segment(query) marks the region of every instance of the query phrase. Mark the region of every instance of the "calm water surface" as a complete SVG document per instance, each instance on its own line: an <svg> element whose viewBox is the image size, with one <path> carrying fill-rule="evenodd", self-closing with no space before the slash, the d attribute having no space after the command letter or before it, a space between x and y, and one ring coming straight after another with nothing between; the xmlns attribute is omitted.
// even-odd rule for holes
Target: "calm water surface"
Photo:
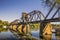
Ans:
<svg viewBox="0 0 60 40"><path fill-rule="evenodd" d="M52 40L60 40L60 36L57 36L57 38L54 32L52 35L53 36L47 35L45 37L41 38L38 36L40 36L39 34L39 30L35 31L31 31L31 36L39 40L44 40L42 39L49 40L47 39ZM20 40L9 30L5 32L4 31L0 32L0 40Z"/></svg>
<svg viewBox="0 0 60 40"><path fill-rule="evenodd" d="M13 33L8 30L9 31L4 32L0 32L0 40L20 40L18 39L17 38L17 37L13 35Z"/></svg>
<svg viewBox="0 0 60 40"><path fill-rule="evenodd" d="M52 37L51 35L44 35L46 36L42 38L38 37L41 36L39 34L39 30L35 31L31 31L31 33L33 37L38 39L39 40L60 40L60 36L58 35L57 37L55 33L52 33Z"/></svg>

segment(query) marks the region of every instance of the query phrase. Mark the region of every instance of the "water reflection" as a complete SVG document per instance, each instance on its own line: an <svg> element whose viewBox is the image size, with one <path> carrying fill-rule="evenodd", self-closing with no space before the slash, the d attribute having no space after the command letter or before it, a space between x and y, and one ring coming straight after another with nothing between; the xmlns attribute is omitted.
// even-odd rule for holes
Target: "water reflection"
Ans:
<svg viewBox="0 0 60 40"><path fill-rule="evenodd" d="M13 32L15 31L10 30L18 39L23 40L39 40L37 38L33 38L31 34L29 34L25 35L18 32Z"/></svg>
<svg viewBox="0 0 60 40"><path fill-rule="evenodd" d="M58 35L55 34L57 33L52 33L52 35L43 35L43 37L40 37L39 32L39 30L35 31L32 31L31 33L33 37L38 39L39 40L60 40L60 36Z"/></svg>
<svg viewBox="0 0 60 40"><path fill-rule="evenodd" d="M45 40L49 40L47 39L51 40L52 36L53 35L42 35L44 36L40 39Z"/></svg>
<svg viewBox="0 0 60 40"><path fill-rule="evenodd" d="M8 30L4 31L6 32L2 31L0 33L0 40L19 40L12 34L14 33L12 33Z"/></svg>
<svg viewBox="0 0 60 40"><path fill-rule="evenodd" d="M52 40L56 40L56 36L55 33L52 33Z"/></svg>
<svg viewBox="0 0 60 40"><path fill-rule="evenodd" d="M0 40L60 40L60 36L55 34L56 33L52 33L52 35L43 35L43 37L40 37L39 31L40 33L39 29L37 30L31 31L31 35L25 36L21 36L19 32L18 33L10 30L8 29L4 29L0 31Z"/></svg>
<svg viewBox="0 0 60 40"><path fill-rule="evenodd" d="M1 29L0 32L0 40L38 40L32 37L31 36L31 35L22 36L22 34L18 32L12 31L14 30L5 29ZM23 33L23 35L24 35L24 34Z"/></svg>

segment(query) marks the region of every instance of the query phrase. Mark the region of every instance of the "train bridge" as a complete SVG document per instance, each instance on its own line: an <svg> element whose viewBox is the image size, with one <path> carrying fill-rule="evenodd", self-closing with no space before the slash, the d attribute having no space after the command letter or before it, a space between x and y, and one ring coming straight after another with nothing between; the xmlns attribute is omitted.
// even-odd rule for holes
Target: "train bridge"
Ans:
<svg viewBox="0 0 60 40"><path fill-rule="evenodd" d="M58 12L60 11L60 7L59 5L56 11L50 19L46 19L48 18L50 13L53 9L56 4L56 2L55 2L46 16L44 15L43 14L41 11L35 10L31 12L27 13L26 12L22 12L22 18L21 16L20 20L16 21L18 20L16 20L10 23L10 29L16 30L20 32L22 32L26 34L29 32L30 32L29 24L32 23L40 23L40 35L52 34L51 29L52 31L52 26L50 22L60 22L60 16L59 16L56 18L54 18L57 13ZM57 14L59 15L60 13Z"/></svg>

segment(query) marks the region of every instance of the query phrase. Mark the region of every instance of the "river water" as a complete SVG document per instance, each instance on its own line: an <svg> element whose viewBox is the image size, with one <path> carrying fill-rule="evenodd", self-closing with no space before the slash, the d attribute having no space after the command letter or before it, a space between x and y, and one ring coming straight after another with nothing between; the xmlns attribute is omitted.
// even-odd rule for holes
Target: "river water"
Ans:
<svg viewBox="0 0 60 40"><path fill-rule="evenodd" d="M51 37L50 35L46 36L46 38L40 38L39 31L39 30L35 31L31 31L31 35L32 37L37 39L38 40L45 40L43 39L48 40L60 40L60 36L56 36L54 32ZM7 32L1 31L0 34L0 40L19 40L19 38L18 38L9 30L5 31Z"/></svg>
<svg viewBox="0 0 60 40"><path fill-rule="evenodd" d="M60 40L60 35L56 35L55 33L52 33L52 35L46 35L42 38L40 38L39 31L39 30L35 31L32 31L31 33L33 37L38 39L39 40Z"/></svg>
<svg viewBox="0 0 60 40"><path fill-rule="evenodd" d="M15 37L17 36L14 36L12 32L8 30L9 31L4 32L0 32L0 40L19 40Z"/></svg>

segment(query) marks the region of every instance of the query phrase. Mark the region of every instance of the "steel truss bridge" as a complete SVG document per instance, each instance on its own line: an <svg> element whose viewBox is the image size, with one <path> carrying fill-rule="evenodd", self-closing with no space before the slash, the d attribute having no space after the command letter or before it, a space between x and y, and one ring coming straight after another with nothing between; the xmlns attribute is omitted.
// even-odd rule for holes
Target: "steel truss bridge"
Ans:
<svg viewBox="0 0 60 40"><path fill-rule="evenodd" d="M47 19L49 16L51 12L56 4L57 3L54 3L50 10L47 14L48 15L44 15L42 12L38 10L34 10L28 13L24 12L22 14L22 18L21 16L20 21L19 19L17 23L17 20L16 20L10 23L12 24L9 25L13 24L14 25L18 25L23 24L21 25L32 23L39 23L44 25L45 26L45 23L47 26L47 23L54 22L60 22L60 16L59 16L56 18L54 18L57 13L59 14L60 14L60 13L58 13L60 11L60 7L58 7L56 11L52 16L50 19ZM44 31L43 33L42 31L45 27L42 26L41 25L41 30L40 28L41 32L42 33L39 33L43 35ZM23 26L22 25L22 27L23 27Z"/></svg>

